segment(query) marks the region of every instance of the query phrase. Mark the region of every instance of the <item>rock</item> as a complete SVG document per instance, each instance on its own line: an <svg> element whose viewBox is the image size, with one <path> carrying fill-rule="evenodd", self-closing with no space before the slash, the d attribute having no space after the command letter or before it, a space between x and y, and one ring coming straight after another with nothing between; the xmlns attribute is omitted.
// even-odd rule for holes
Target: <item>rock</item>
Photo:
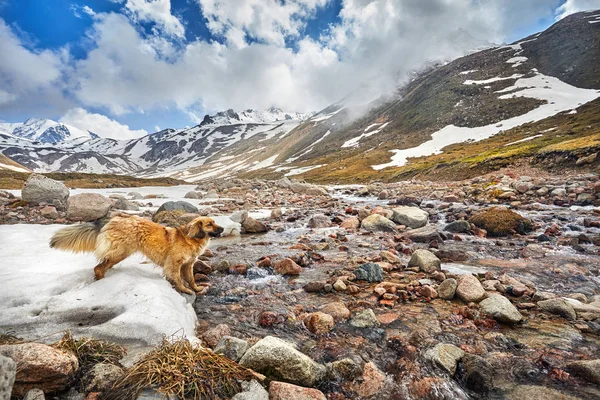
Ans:
<svg viewBox="0 0 600 400"><path fill-rule="evenodd" d="M229 217L225 216L212 216L212 219L220 226L225 229L224 230L220 237L233 236L239 236L241 232L241 224L232 221Z"/></svg>
<svg viewBox="0 0 600 400"><path fill-rule="evenodd" d="M144 199L144 196L137 192L129 192L128 195L129 196L131 200L140 200Z"/></svg>
<svg viewBox="0 0 600 400"><path fill-rule="evenodd" d="M11 358L0 355L0 400L8 400L11 398L11 394L15 380L16 373L16 369L17 365Z"/></svg>
<svg viewBox="0 0 600 400"><path fill-rule="evenodd" d="M248 343L244 340L235 337L229 336L223 336L218 343L214 350L215 353L223 355L236 362L240 360L247 350L248 348Z"/></svg>
<svg viewBox="0 0 600 400"><path fill-rule="evenodd" d="M298 275L302 272L302 268L295 262L289 258L285 258L274 263L274 271L281 275Z"/></svg>
<svg viewBox="0 0 600 400"><path fill-rule="evenodd" d="M391 219L398 224L407 226L414 229L423 227L427 224L429 217L429 213L426 212L417 207L402 206L393 209L393 214Z"/></svg>
<svg viewBox="0 0 600 400"><path fill-rule="evenodd" d="M46 393L52 393L62 391L68 387L79 367L77 359L74 355L40 343L24 343L22 344L4 345L0 346L0 355L8 357L14 360L17 365L17 372L12 394L14 396L24 396L26 392L34 388L42 389Z"/></svg>
<svg viewBox="0 0 600 400"><path fill-rule="evenodd" d="M197 213L199 212L198 208L191 204L187 202L183 201L167 201L161 205L157 211L157 213L164 211L182 211L185 213Z"/></svg>
<svg viewBox="0 0 600 400"><path fill-rule="evenodd" d="M600 359L596 359L594 360L578 361L567 363L566 370L576 376L578 376L593 383L600 384Z"/></svg>
<svg viewBox="0 0 600 400"><path fill-rule="evenodd" d="M186 215L184 211L181 210L177 211L163 211L155 213L152 217L152 221L163 225L176 228L185 225L186 223L182 216Z"/></svg>
<svg viewBox="0 0 600 400"><path fill-rule="evenodd" d="M304 319L304 323L308 330L314 334L318 335L322 334L327 333L333 329L335 325L334 318L330 315L323 312L316 312L310 314Z"/></svg>
<svg viewBox="0 0 600 400"><path fill-rule="evenodd" d="M205 342L212 348L215 348L221 339L225 336L230 336L231 332L229 327L225 324L219 324L212 328L205 331L202 337Z"/></svg>
<svg viewBox="0 0 600 400"><path fill-rule="evenodd" d="M365 363L363 374L359 382L355 383L352 388L360 398L368 398L372 396L376 396L382 389L384 387L385 379L385 374L372 362Z"/></svg>
<svg viewBox="0 0 600 400"><path fill-rule="evenodd" d="M307 184L293 181L288 185L289 189L296 193L312 195L329 195L326 189L322 187L314 185Z"/></svg>
<svg viewBox="0 0 600 400"><path fill-rule="evenodd" d="M238 223L243 224L243 223L248 217L248 211L246 210L241 210L233 213L230 217L231 220Z"/></svg>
<svg viewBox="0 0 600 400"><path fill-rule="evenodd" d="M107 363L100 363L94 365L88 373L83 378L85 392L104 392L111 388L113 383L123 375L124 371L119 366Z"/></svg>
<svg viewBox="0 0 600 400"><path fill-rule="evenodd" d="M438 297L438 294L436 290L432 287L428 285L424 285L426 286L422 286L419 292L424 297L433 299Z"/></svg>
<svg viewBox="0 0 600 400"><path fill-rule="evenodd" d="M477 393L489 393L493 388L493 379L495 374L495 370L489 362L479 356L471 354L465 354L461 359L459 372L464 383L465 387Z"/></svg>
<svg viewBox="0 0 600 400"><path fill-rule="evenodd" d="M251 217L248 217L243 220L242 226L246 232L247 233L260 233L267 232L268 228L267 228L266 224Z"/></svg>
<svg viewBox="0 0 600 400"><path fill-rule="evenodd" d="M378 264L374 263L366 263L358 266L354 271L355 277L356 275L356 280L363 280L371 283L376 282L381 282L383 279L383 271L382 267Z"/></svg>
<svg viewBox="0 0 600 400"><path fill-rule="evenodd" d="M471 226L469 222L464 220L460 220L452 222L451 223L445 226L444 231L454 233L466 233L470 231L471 230Z"/></svg>
<svg viewBox="0 0 600 400"><path fill-rule="evenodd" d="M333 380L344 381L351 381L359 377L363 374L363 370L359 364L350 358L346 358L341 360L335 361L331 363L331 368L332 376Z"/></svg>
<svg viewBox="0 0 600 400"><path fill-rule="evenodd" d="M67 219L74 221L93 221L105 217L112 206L112 202L108 198L97 193L83 193L69 197L67 204L68 204L67 211Z"/></svg>
<svg viewBox="0 0 600 400"><path fill-rule="evenodd" d="M366 309L361 311L354 316L350 321L350 325L357 328L367 328L378 327L380 324L374 313L372 309Z"/></svg>
<svg viewBox="0 0 600 400"><path fill-rule="evenodd" d="M470 274L466 274L459 277L458 284L456 289L456 293L460 299L467 303L472 302L478 302L486 297L486 292L479 281L476 277Z"/></svg>
<svg viewBox="0 0 600 400"><path fill-rule="evenodd" d="M344 321L350 318L351 314L349 310L343 302L335 302L325 305L321 310L321 311L332 316L335 321Z"/></svg>
<svg viewBox="0 0 600 400"><path fill-rule="evenodd" d="M567 196L567 192L566 189L562 188L554 188L550 193L551 196L558 197L563 197Z"/></svg>
<svg viewBox="0 0 600 400"><path fill-rule="evenodd" d="M130 211L139 211L139 206L128 200L124 198L120 198L115 201L115 202L113 206L114 209Z"/></svg>
<svg viewBox="0 0 600 400"><path fill-rule="evenodd" d="M344 291L347 289L347 285L340 279L339 279L333 284L333 288L337 291L342 292L340 291Z"/></svg>
<svg viewBox="0 0 600 400"><path fill-rule="evenodd" d="M313 229L330 227L332 226L331 219L325 215L321 214L315 214L309 219L308 223L308 227Z"/></svg>
<svg viewBox="0 0 600 400"><path fill-rule="evenodd" d="M40 215L48 219L55 219L59 217L59 214L54 206L44 206L40 211Z"/></svg>
<svg viewBox="0 0 600 400"><path fill-rule="evenodd" d="M291 383L312 387L325 376L326 370L324 366L317 363L307 356L297 350L285 341L271 336L267 336L259 341L247 351L240 361L240 365L254 370L260 373L264 373Z"/></svg>
<svg viewBox="0 0 600 400"><path fill-rule="evenodd" d="M468 221L481 229L485 229L489 237L498 237L511 235L516 233L521 234L525 234L529 232L533 229L533 225L531 221L511 210L494 207L474 215Z"/></svg>
<svg viewBox="0 0 600 400"><path fill-rule="evenodd" d="M39 174L34 173L29 176L22 189L21 194L22 200L33 205L38 205L41 203L47 203L62 208L66 207L69 194L69 189L61 182L51 179Z"/></svg>
<svg viewBox="0 0 600 400"><path fill-rule="evenodd" d="M207 199L218 199L219 197L219 195L216 189L209 189L205 197Z"/></svg>
<svg viewBox="0 0 600 400"><path fill-rule="evenodd" d="M278 207L271 210L270 218L278 220L279 219L282 217L283 213L282 209Z"/></svg>
<svg viewBox="0 0 600 400"><path fill-rule="evenodd" d="M262 385L255 380L248 382L242 382L241 385L243 391L237 394L230 399L232 400L269 400L269 394L262 386Z"/></svg>
<svg viewBox="0 0 600 400"><path fill-rule="evenodd" d="M409 267L419 267L420 270L427 273L432 273L437 271L441 271L441 263L439 259L436 255L429 251L424 249L418 249L414 251L408 264Z"/></svg>
<svg viewBox="0 0 600 400"><path fill-rule="evenodd" d="M553 299L539 301L537 304L540 309L551 313L559 315L569 320L576 320L576 313L573 307L570 303L565 300L561 298L555 298Z"/></svg>
<svg viewBox="0 0 600 400"><path fill-rule="evenodd" d="M400 257L389 251L381 251L379 255L385 261L392 264L402 264L402 260Z"/></svg>
<svg viewBox="0 0 600 400"><path fill-rule="evenodd" d="M465 352L459 348L451 344L439 343L437 345L425 353L425 358L452 375L456 372L457 364L465 354Z"/></svg>
<svg viewBox="0 0 600 400"><path fill-rule="evenodd" d="M198 192L194 191L189 191L191 192L186 193L184 197L184 198L195 199L200 199L202 198L202 194Z"/></svg>
<svg viewBox="0 0 600 400"><path fill-rule="evenodd" d="M340 227L344 229L358 229L360 226L360 221L357 217L353 216L348 218L347 218L340 223Z"/></svg>
<svg viewBox="0 0 600 400"><path fill-rule="evenodd" d="M429 243L433 241L437 241L441 242L442 238L435 227L436 226L427 226L422 228L414 229L403 232L403 236L415 242L420 243Z"/></svg>
<svg viewBox="0 0 600 400"><path fill-rule="evenodd" d="M372 214L362 220L361 225L362 229L372 232L396 232L397 230L396 224L392 221L378 214Z"/></svg>
<svg viewBox="0 0 600 400"><path fill-rule="evenodd" d="M504 397L505 400L579 400L582 398L567 395L557 390L543 386L525 385L517 385L508 393Z"/></svg>
<svg viewBox="0 0 600 400"><path fill-rule="evenodd" d="M451 300L454 298L458 284L454 278L447 278L438 286L437 290L439 297L445 300Z"/></svg>
<svg viewBox="0 0 600 400"><path fill-rule="evenodd" d="M493 316L497 321L509 324L514 324L520 322L522 319L522 315L510 301L505 297L501 295L492 295L478 303L484 312Z"/></svg>
<svg viewBox="0 0 600 400"><path fill-rule="evenodd" d="M30 390L29 390L23 398L23 400L45 400L45 396L43 391L39 389L35 388ZM7 400L11 397L10 396L6 398Z"/></svg>
<svg viewBox="0 0 600 400"><path fill-rule="evenodd" d="M269 388L269 400L326 400L325 395L317 389L307 388L283 382L271 381Z"/></svg>

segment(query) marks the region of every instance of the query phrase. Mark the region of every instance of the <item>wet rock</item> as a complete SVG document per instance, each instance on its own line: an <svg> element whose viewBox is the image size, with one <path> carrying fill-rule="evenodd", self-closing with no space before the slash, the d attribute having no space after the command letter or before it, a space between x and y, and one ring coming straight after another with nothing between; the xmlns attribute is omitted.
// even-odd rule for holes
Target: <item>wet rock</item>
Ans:
<svg viewBox="0 0 600 400"><path fill-rule="evenodd" d="M247 350L248 348L248 343L244 340L235 337L229 336L223 336L217 345L214 350L215 353L223 355L236 362L240 360Z"/></svg>
<svg viewBox="0 0 600 400"><path fill-rule="evenodd" d="M100 363L94 365L82 379L84 383L84 388L85 392L103 392L111 388L113 383L123 375L123 369L116 365L107 363Z"/></svg>
<svg viewBox="0 0 600 400"><path fill-rule="evenodd" d="M283 216L283 212L281 208L278 207L271 210L270 217L272 219L278 220L279 219Z"/></svg>
<svg viewBox="0 0 600 400"><path fill-rule="evenodd" d="M495 373L494 369L490 363L481 357L473 354L465 354L461 360L458 374L460 375L460 380L464 383L465 387L477 393L489 393L493 388L493 380Z"/></svg>
<svg viewBox="0 0 600 400"><path fill-rule="evenodd" d="M437 291L440 297L445 300L451 300L454 298L458 284L454 278L446 279L438 286Z"/></svg>
<svg viewBox="0 0 600 400"><path fill-rule="evenodd" d="M248 217L248 211L246 210L241 210L233 213L230 217L231 220L238 223L243 224L243 223Z"/></svg>
<svg viewBox="0 0 600 400"><path fill-rule="evenodd" d="M298 275L302 272L302 268L295 262L289 258L285 258L274 263L274 268L275 272L281 275Z"/></svg>
<svg viewBox="0 0 600 400"><path fill-rule="evenodd" d="M385 374L372 362L365 363L363 374L359 382L352 386L353 391L361 398L367 398L373 396L375 396L383 389L385 381Z"/></svg>
<svg viewBox="0 0 600 400"><path fill-rule="evenodd" d="M458 284L456 289L456 293L460 299L467 303L472 302L478 302L486 297L486 292L479 281L476 277L470 274L466 274L459 277Z"/></svg>
<svg viewBox="0 0 600 400"><path fill-rule="evenodd" d="M441 242L443 240L436 228L433 226L427 226L422 228L414 229L405 232L404 231L402 235L414 242L421 243L429 243L433 241L437 241Z"/></svg>
<svg viewBox="0 0 600 400"><path fill-rule="evenodd" d="M341 292L346 290L347 289L347 285L340 279L338 279L333 285L333 287L336 291Z"/></svg>
<svg viewBox="0 0 600 400"><path fill-rule="evenodd" d="M118 210L133 211L139 211L140 207L134 203L124 198L120 198L115 201L113 208Z"/></svg>
<svg viewBox="0 0 600 400"><path fill-rule="evenodd" d="M182 211L185 213L197 213L199 212L198 208L191 204L187 202L183 201L169 201L164 203L158 208L157 213L164 211Z"/></svg>
<svg viewBox="0 0 600 400"><path fill-rule="evenodd" d="M539 301L537 304L540 309L563 317L569 320L576 320L576 313L572 305L565 300L561 298L555 298L553 299Z"/></svg>
<svg viewBox="0 0 600 400"><path fill-rule="evenodd" d="M260 326L265 327L271 327L280 323L284 322L284 317L275 312L271 311L264 311L260 313L258 322Z"/></svg>
<svg viewBox="0 0 600 400"><path fill-rule="evenodd" d="M484 312L493 316L497 321L509 324L514 324L520 322L522 319L522 315L510 301L505 297L501 295L492 295L480 302L479 305Z"/></svg>
<svg viewBox="0 0 600 400"><path fill-rule="evenodd" d="M97 193L83 193L69 197L67 201L68 206L67 209L67 218L73 221L93 221L105 217L112 206L112 202L108 198Z"/></svg>
<svg viewBox="0 0 600 400"><path fill-rule="evenodd" d="M230 336L231 332L230 328L225 324L220 324L204 332L202 336L203 340L207 343L210 348L215 348L221 339L225 336Z"/></svg>
<svg viewBox="0 0 600 400"><path fill-rule="evenodd" d="M317 389L303 387L283 382L271 381L269 388L269 396L270 400L326 400L325 395Z"/></svg>
<svg viewBox="0 0 600 400"><path fill-rule="evenodd" d="M448 372L452 375L456 372L457 364L465 354L465 352L459 348L451 344L439 343L437 345L425 353L425 358L437 366Z"/></svg>
<svg viewBox="0 0 600 400"><path fill-rule="evenodd" d="M264 389L262 385L255 380L248 382L242 382L241 385L243 391L237 394L230 399L232 400L269 400L269 393Z"/></svg>
<svg viewBox="0 0 600 400"><path fill-rule="evenodd" d="M307 356L297 350L288 343L280 339L271 336L267 336L259 341L247 351L240 361L240 365L254 370L260 373L265 373L274 378L281 379L287 382L293 383L309 387L313 386L325 376L326 370L324 366L317 363Z"/></svg>
<svg viewBox="0 0 600 400"><path fill-rule="evenodd" d="M344 359L335 361L331 363L331 367L332 379L340 381L351 381L357 378L363 374L363 370L359 364L353 360L349 358Z"/></svg>
<svg viewBox="0 0 600 400"><path fill-rule="evenodd" d="M62 208L66 207L69 194L69 189L61 182L60 182L35 173L29 176L22 189L21 194L22 200L33 205L38 205L41 203L51 204Z"/></svg>
<svg viewBox="0 0 600 400"><path fill-rule="evenodd" d="M267 231L268 229L266 225L266 224L251 217L248 217L243 221L242 226L246 232L247 233L262 233Z"/></svg>
<svg viewBox="0 0 600 400"><path fill-rule="evenodd" d="M350 321L350 325L357 328L367 328L378 327L380 324L375 314L372 309L366 309L361 311L354 316Z"/></svg>
<svg viewBox="0 0 600 400"><path fill-rule="evenodd" d="M40 215L48 219L55 219L59 217L59 214L54 206L44 206L40 211Z"/></svg>
<svg viewBox="0 0 600 400"><path fill-rule="evenodd" d="M439 259L436 255L429 251L424 249L418 249L414 251L408 264L409 267L419 267L420 270L427 273L431 273L441 270L441 263Z"/></svg>
<svg viewBox="0 0 600 400"><path fill-rule="evenodd" d="M403 206L401 207L397 207L392 210L393 211L392 220L397 223L414 229L423 227L427 224L429 217L429 213L420 209L416 207Z"/></svg>
<svg viewBox="0 0 600 400"><path fill-rule="evenodd" d="M306 292L311 293L318 293L324 291L326 283L322 282L314 281L315 282L310 282L306 284L303 288Z"/></svg>
<svg viewBox="0 0 600 400"><path fill-rule="evenodd" d="M383 271L382 267L378 264L374 263L367 263L359 265L354 271L354 274L357 280L361 280L366 281L371 283L376 282L381 282L383 279Z"/></svg>
<svg viewBox="0 0 600 400"><path fill-rule="evenodd" d="M567 371L576 376L578 376L593 383L600 384L600 359L594 359L596 360L577 361L567 364L566 369Z"/></svg>
<svg viewBox="0 0 600 400"><path fill-rule="evenodd" d="M45 396L43 391L39 389L35 388L28 391L23 398L23 400L45 400ZM6 399L7 400L10 398L10 392L9 395ZM4 399L4 398L0 396L0 399Z"/></svg>
<svg viewBox="0 0 600 400"><path fill-rule="evenodd" d="M310 314L304 319L304 323L308 330L314 334L318 335L322 334L327 333L333 329L335 325L334 318L330 315L323 312L316 312Z"/></svg>
<svg viewBox="0 0 600 400"><path fill-rule="evenodd" d="M344 321L350 318L351 314L349 310L343 302L334 302L326 305L321 309L321 311L328 314L332 316L335 321Z"/></svg>
<svg viewBox="0 0 600 400"><path fill-rule="evenodd" d="M73 354L67 353L46 345L38 343L25 343L21 344L5 345L0 346L0 355L13 359L17 365L17 372L13 389L13 396L23 396L29 389L38 388L42 390L46 393L52 393L64 390L71 382L76 372L79 367L77 359Z"/></svg>
<svg viewBox="0 0 600 400"><path fill-rule="evenodd" d="M578 400L578 398L563 393L557 390L543 386L523 385L518 385L503 397L507 400L522 400L526 399L545 400Z"/></svg>
<svg viewBox="0 0 600 400"><path fill-rule="evenodd" d="M11 396L12 389L15 381L16 373L16 364L11 358L0 355L0 400L9 400Z"/></svg>
<svg viewBox="0 0 600 400"><path fill-rule="evenodd" d="M469 222L464 220L460 220L452 222L444 227L444 231L454 233L466 233L470 231L471 227Z"/></svg>
<svg viewBox="0 0 600 400"><path fill-rule="evenodd" d="M315 214L309 219L308 223L308 227L314 229L322 228L326 228L332 226L331 219L325 215L321 214Z"/></svg>
<svg viewBox="0 0 600 400"><path fill-rule="evenodd" d="M361 224L361 228L368 231L373 232L396 232L397 230L396 224L392 221L378 214L371 214L362 220Z"/></svg>
<svg viewBox="0 0 600 400"><path fill-rule="evenodd" d="M261 279L266 277L269 276L269 272L266 270L262 268L252 267L254 268L249 268L246 273L246 278L250 280L252 280Z"/></svg>
<svg viewBox="0 0 600 400"><path fill-rule="evenodd" d="M506 236L517 233L520 234L525 234L529 232L533 229L533 225L531 221L523 217L517 213L511 210L494 207L474 215L468 221L481 229L485 229L489 237L497 237Z"/></svg>
<svg viewBox="0 0 600 400"><path fill-rule="evenodd" d="M340 227L344 229L358 229L360 226L360 220L356 217L349 217L340 223Z"/></svg>

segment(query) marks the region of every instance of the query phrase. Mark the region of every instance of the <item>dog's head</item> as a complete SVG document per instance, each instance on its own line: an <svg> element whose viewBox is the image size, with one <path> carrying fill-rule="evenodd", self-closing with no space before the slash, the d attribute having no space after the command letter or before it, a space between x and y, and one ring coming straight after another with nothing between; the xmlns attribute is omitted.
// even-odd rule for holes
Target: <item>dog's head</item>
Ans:
<svg viewBox="0 0 600 400"><path fill-rule="evenodd" d="M203 239L208 235L212 237L216 237L220 235L224 230L221 226L217 225L212 218L206 217L198 217L190 222L186 225L185 230L187 235L192 238Z"/></svg>

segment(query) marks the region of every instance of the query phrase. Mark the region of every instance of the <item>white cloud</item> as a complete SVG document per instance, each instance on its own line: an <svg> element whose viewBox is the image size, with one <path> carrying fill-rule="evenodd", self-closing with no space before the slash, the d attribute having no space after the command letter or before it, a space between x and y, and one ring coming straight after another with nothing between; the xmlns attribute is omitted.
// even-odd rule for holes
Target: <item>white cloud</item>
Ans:
<svg viewBox="0 0 600 400"><path fill-rule="evenodd" d="M593 10L600 9L600 0L566 0L556 11L556 19L559 20L571 14L582 11L589 10Z"/></svg>
<svg viewBox="0 0 600 400"><path fill-rule="evenodd" d="M170 0L127 0L125 7L134 21L153 22L160 26L167 34L179 37L183 37L185 32L185 28L178 18L171 14L171 4Z"/></svg>
<svg viewBox="0 0 600 400"><path fill-rule="evenodd" d="M148 134L148 132L142 129L138 130L131 130L128 125L122 124L103 115L95 113L90 113L82 108L73 108L62 117L59 122L76 127L82 130L88 130L102 137L124 140L128 139L137 138Z"/></svg>

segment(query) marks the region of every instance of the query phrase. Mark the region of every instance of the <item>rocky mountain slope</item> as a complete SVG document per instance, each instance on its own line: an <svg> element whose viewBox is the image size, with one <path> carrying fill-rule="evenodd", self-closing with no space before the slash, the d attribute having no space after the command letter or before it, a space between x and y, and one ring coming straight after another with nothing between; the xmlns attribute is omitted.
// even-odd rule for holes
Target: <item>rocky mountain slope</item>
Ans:
<svg viewBox="0 0 600 400"><path fill-rule="evenodd" d="M67 124L59 123L49 119L43 119L31 118L22 123L0 123L0 133L8 133L14 136L44 143L54 143L79 137L83 137L88 139L99 137L92 132L82 130Z"/></svg>

